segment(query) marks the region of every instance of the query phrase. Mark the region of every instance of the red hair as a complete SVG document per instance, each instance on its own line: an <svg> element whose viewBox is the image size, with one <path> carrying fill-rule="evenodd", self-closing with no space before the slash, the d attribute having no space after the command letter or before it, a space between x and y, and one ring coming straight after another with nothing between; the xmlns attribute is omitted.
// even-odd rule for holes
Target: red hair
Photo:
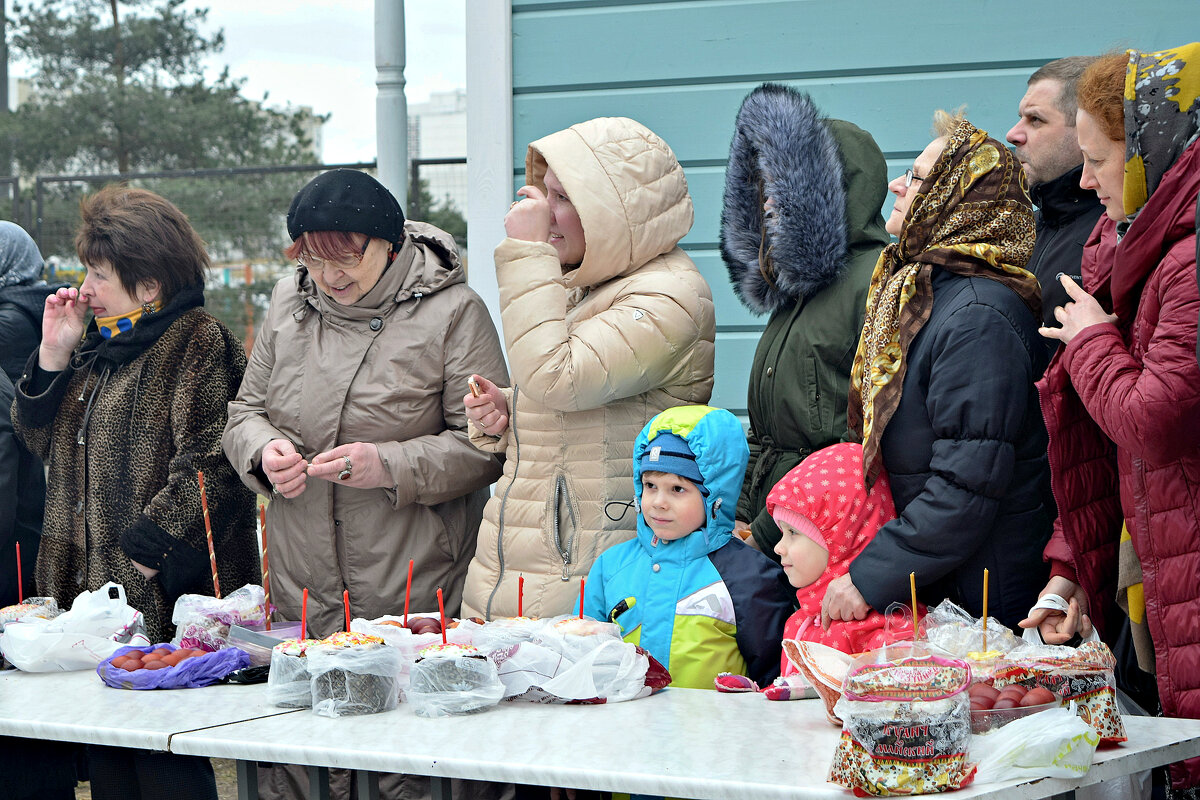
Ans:
<svg viewBox="0 0 1200 800"><path fill-rule="evenodd" d="M1076 89L1078 108L1091 116L1095 120L1106 137L1115 142L1125 142L1124 111L1124 94L1128 57L1125 53L1113 53L1100 57L1083 72Z"/></svg>
<svg viewBox="0 0 1200 800"><path fill-rule="evenodd" d="M363 244L355 240L355 234L343 231L317 231L303 233L282 252L288 259L296 259L302 254L307 254L326 261L336 261L358 256L363 248Z"/></svg>

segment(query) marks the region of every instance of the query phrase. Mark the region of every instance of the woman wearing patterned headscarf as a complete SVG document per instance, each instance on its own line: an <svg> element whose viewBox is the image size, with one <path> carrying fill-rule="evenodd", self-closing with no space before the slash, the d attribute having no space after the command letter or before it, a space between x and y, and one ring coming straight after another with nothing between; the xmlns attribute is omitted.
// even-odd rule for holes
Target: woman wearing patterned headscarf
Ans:
<svg viewBox="0 0 1200 800"><path fill-rule="evenodd" d="M17 381L27 358L40 343L42 315L45 298L65 284L48 285L43 278L43 259L34 241L24 229L10 221L0 221L0 366L13 382Z"/></svg>
<svg viewBox="0 0 1200 800"><path fill-rule="evenodd" d="M1049 433L1052 478L1060 516L1045 554L1052 564L1052 579L1044 591L1071 599L1086 615L1080 626L1085 634L1092 621L1105 640L1131 639L1138 669L1125 676L1134 685L1138 671L1156 677L1158 697L1140 698L1169 716L1200 718L1200 590L1197 579L1200 554L1200 372L1194 356L1200 295L1197 290L1195 211L1200 172L1200 42L1154 53L1130 52L1103 57L1080 78L1077 124L1085 162L1081 186L1096 191L1107 211L1085 248L1082 264L1083 288L1063 278L1072 301L1055 311L1061 327L1042 330L1065 344L1039 384ZM1025 623L1040 624L1045 639L1073 635L1075 619L1040 614ZM1172 768L1174 788L1200 786L1200 758Z"/></svg>
<svg viewBox="0 0 1200 800"><path fill-rule="evenodd" d="M1046 441L1033 382L1045 365L1046 351L1037 335L1041 296L1036 278L1024 268L1034 245L1034 221L1021 167L1003 145L961 118L939 112L934 121L937 137L889 188L898 197L886 228L899 239L882 251L870 284L864 325L851 375L849 428L862 436L864 475L869 486L885 467L898 514L853 561L848 574L831 582L822 605L822 621L858 619L909 597L909 573L914 573L922 598L931 605L948 598L979 616L982 610L984 568L990 570L990 614L1009 626L1023 617L1045 579L1038 557L1050 533L1051 518L1045 503Z"/></svg>

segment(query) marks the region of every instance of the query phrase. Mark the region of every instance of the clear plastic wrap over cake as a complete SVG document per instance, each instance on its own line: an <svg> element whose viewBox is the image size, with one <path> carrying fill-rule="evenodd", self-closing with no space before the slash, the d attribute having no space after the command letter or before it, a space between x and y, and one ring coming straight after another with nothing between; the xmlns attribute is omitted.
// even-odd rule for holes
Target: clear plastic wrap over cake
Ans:
<svg viewBox="0 0 1200 800"><path fill-rule="evenodd" d="M859 793L883 796L932 793L960 788L972 782L976 766L968 761L970 734L969 703L966 690L970 682L970 668L965 662L932 656L923 647L894 646L859 657L851 666L834 712L843 720L843 731L827 779Z"/></svg>
<svg viewBox="0 0 1200 800"><path fill-rule="evenodd" d="M435 717L476 713L495 706L503 698L504 686L497 674L495 665L473 646L466 645L445 644L430 646L422 651L418 660L412 668L410 684L405 696L418 716Z"/></svg>
<svg viewBox="0 0 1200 800"><path fill-rule="evenodd" d="M922 621L923 636L934 653L972 661L975 671L977 662L984 660L983 656L998 657L1022 645L1022 639L997 620L989 616L986 630L982 620L974 617L951 600L944 600L930 611Z"/></svg>
<svg viewBox="0 0 1200 800"><path fill-rule="evenodd" d="M382 638L386 644L396 649L402 658L397 679L403 696L410 684L411 669L422 649L442 642L441 632L416 634L404 625L404 617L397 615L385 615L371 620L356 618L351 621L350 631ZM468 620L459 620L446 630L446 639L450 644L471 645L482 626ZM439 619L436 613L413 613L408 619Z"/></svg>
<svg viewBox="0 0 1200 800"><path fill-rule="evenodd" d="M285 640L273 648L267 687L267 701L273 705L288 708L309 708L312 704L311 677L307 656L307 650L320 641L312 639L291 639Z"/></svg>
<svg viewBox="0 0 1200 800"><path fill-rule="evenodd" d="M248 584L232 592L222 599L204 595L186 594L179 597L173 609L172 622L177 628L177 633L171 643L177 646L215 651L227 646L230 626L237 625L248 627L264 624L267 616L265 592L262 586Z"/></svg>
<svg viewBox="0 0 1200 800"><path fill-rule="evenodd" d="M321 716L336 717L378 713L394 709L398 706L400 692L397 677L401 667L401 654L394 648L382 643L353 646L339 646L335 644L318 643L307 650L307 667L311 682L311 700L313 712Z"/></svg>
<svg viewBox="0 0 1200 800"><path fill-rule="evenodd" d="M0 633L4 630L6 624L29 619L51 619L58 616L61 612L54 597L30 597L17 604L0 608Z"/></svg>

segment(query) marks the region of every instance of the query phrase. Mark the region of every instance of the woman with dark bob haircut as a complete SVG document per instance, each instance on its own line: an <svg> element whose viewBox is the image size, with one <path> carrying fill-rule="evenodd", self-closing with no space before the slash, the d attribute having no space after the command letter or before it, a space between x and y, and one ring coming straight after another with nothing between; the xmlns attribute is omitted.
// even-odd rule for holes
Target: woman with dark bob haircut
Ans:
<svg viewBox="0 0 1200 800"><path fill-rule="evenodd" d="M203 242L178 207L150 191L112 185L83 200L75 245L87 275L79 288L62 288L45 299L42 341L16 385L13 426L28 447L49 465L45 521L36 567L38 590L67 608L78 593L114 581L124 586L129 604L143 612L150 640L163 643L172 636L171 612L181 593L213 593L196 471L204 471L220 583L233 590L257 577L253 495L239 481L221 450L220 436L247 361L240 341L204 309L203 280L209 261ZM93 798L167 797L156 788L170 786L170 798L216 798L212 769L207 759L113 748L89 747Z"/></svg>

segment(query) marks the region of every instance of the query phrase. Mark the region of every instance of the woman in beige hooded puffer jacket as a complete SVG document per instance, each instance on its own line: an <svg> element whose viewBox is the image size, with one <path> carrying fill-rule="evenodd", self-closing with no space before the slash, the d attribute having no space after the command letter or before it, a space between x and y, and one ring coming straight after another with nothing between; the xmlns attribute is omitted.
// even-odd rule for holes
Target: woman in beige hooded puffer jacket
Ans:
<svg viewBox="0 0 1200 800"><path fill-rule="evenodd" d="M707 403L713 386L715 324L711 289L678 244L693 224L693 208L683 171L668 145L646 127L628 118L598 118L533 141L526 156L527 185L505 221L508 236L495 250L503 332L514 386L501 390L483 379L481 397L466 396L471 440L484 451L507 453L504 471L486 508L464 592L463 614L493 618L517 614L519 577L524 577L524 614L546 617L572 612L580 582L600 552L635 535L631 455L635 437L648 420L671 405Z"/></svg>

